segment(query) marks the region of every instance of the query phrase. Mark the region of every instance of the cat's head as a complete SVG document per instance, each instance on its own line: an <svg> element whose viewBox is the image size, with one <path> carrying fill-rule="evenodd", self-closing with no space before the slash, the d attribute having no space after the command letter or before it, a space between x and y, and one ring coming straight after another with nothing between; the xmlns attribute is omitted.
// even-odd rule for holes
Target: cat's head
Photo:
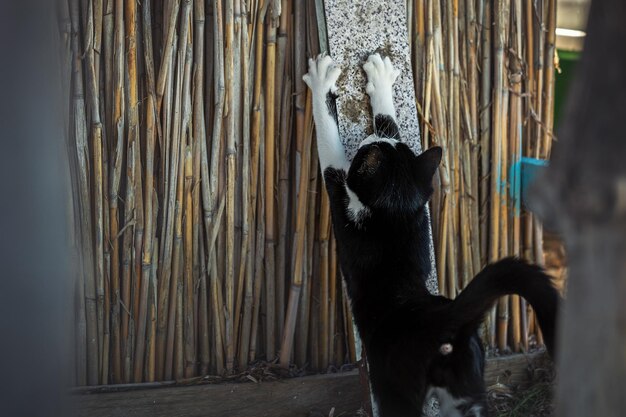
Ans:
<svg viewBox="0 0 626 417"><path fill-rule="evenodd" d="M433 192L432 180L442 158L442 150L439 146L431 148L416 156L406 144L393 140L383 139L375 141L366 140L359 149L350 166L347 181L347 185L358 197L361 203L370 209L385 211L398 214L402 213L415 212L427 203Z"/></svg>

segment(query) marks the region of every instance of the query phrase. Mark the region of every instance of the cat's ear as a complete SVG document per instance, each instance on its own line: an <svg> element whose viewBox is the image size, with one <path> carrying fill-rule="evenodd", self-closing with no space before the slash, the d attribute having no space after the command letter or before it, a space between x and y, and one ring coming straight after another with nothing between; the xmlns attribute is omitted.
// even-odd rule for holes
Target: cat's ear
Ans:
<svg viewBox="0 0 626 417"><path fill-rule="evenodd" d="M428 149L415 158L415 163L414 161L417 176L419 180L428 184L431 184L434 175L442 159L442 147L436 146Z"/></svg>
<svg viewBox="0 0 626 417"><path fill-rule="evenodd" d="M359 166L357 170L358 174L364 176L371 176L375 174L380 166L383 158L383 153L380 147L374 144L370 144L367 148L367 152L359 162Z"/></svg>

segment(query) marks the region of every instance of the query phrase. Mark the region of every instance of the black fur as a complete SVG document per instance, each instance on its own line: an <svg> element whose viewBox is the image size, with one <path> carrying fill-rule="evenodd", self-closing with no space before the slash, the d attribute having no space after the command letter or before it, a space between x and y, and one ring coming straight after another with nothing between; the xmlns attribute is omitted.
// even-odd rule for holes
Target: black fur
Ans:
<svg viewBox="0 0 626 417"><path fill-rule="evenodd" d="M400 139L398 127L392 117L388 115L378 114L374 116L374 133L378 136L384 138Z"/></svg>
<svg viewBox="0 0 626 417"><path fill-rule="evenodd" d="M337 95L329 91L326 96L326 103L328 111L330 115L337 124L338 119L336 101Z"/></svg>
<svg viewBox="0 0 626 417"><path fill-rule="evenodd" d="M481 408L481 416L486 416L485 389L483 380L484 352L476 332L485 313L499 296L514 293L524 296L536 310L548 346L553 352L556 311L558 296L547 275L539 268L517 259L508 258L486 267L454 301L430 294L424 283L431 270L428 236L428 223L425 207L432 193L432 179L442 157L442 148L434 147L417 156L403 143L374 142L359 149L348 172L327 167L324 176L330 199L333 224L337 239L340 263L351 300L354 317L368 355L372 388L383 417L419 416L429 387L442 387L461 402L454 409L468 417ZM350 198L346 187L355 193L366 208L357 218L347 207ZM452 343L453 351L446 355L439 353L442 343Z"/></svg>

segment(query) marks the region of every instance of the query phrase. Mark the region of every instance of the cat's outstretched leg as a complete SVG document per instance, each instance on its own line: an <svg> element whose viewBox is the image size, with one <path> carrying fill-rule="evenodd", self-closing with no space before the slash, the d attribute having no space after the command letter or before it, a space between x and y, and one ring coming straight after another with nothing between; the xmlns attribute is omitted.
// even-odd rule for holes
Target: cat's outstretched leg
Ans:
<svg viewBox="0 0 626 417"><path fill-rule="evenodd" d="M337 114L334 101L337 88L335 84L341 72L328 55L319 55L315 60L309 59L309 72L303 76L303 80L310 87L312 94L313 114L316 125L318 153L322 172L325 176L327 167L339 170L347 171L349 166L346 157L344 148L340 140L337 122Z"/></svg>
<svg viewBox="0 0 626 417"><path fill-rule="evenodd" d="M312 94L313 114L316 128L318 153L321 169L330 200L333 222L344 225L349 221L355 222L359 215L351 205L345 202L355 200L348 195L346 183L346 178L349 166L343 145L340 140L337 121L337 114L335 103L336 82L340 74L340 69L335 66L331 58L326 55L320 55L315 59L309 59L309 72L302 77L311 90Z"/></svg>
<svg viewBox="0 0 626 417"><path fill-rule="evenodd" d="M393 100L393 84L401 72L394 68L389 57L382 58L378 53L369 56L367 62L362 66L367 75L368 81L366 86L366 90L369 96L373 113L375 135L382 138L400 139L399 130L397 125L396 116Z"/></svg>

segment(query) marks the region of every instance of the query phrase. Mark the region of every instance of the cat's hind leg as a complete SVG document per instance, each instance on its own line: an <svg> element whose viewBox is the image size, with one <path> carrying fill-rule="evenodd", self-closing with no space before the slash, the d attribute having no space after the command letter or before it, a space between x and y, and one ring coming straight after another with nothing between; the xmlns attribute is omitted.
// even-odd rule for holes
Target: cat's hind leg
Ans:
<svg viewBox="0 0 626 417"><path fill-rule="evenodd" d="M401 72L394 68L389 57L382 58L378 53L369 56L367 62L362 66L367 75L368 81L366 87L366 91L370 97L374 123L374 131L375 135L381 138L387 138L399 140L400 138L393 101L393 84Z"/></svg>
<svg viewBox="0 0 626 417"><path fill-rule="evenodd" d="M441 417L488 417L486 398L486 389L484 381L484 353L478 334L473 334L468 337L458 337L452 345L452 350L439 351L438 358L432 362L429 372L429 381L431 385L428 396L434 395L438 398Z"/></svg>
<svg viewBox="0 0 626 417"><path fill-rule="evenodd" d="M400 393L392 389L381 387L375 395L376 406L378 409L379 415L383 417L418 417L422 415L422 410L419 405L423 402L418 398L409 399Z"/></svg>
<svg viewBox="0 0 626 417"><path fill-rule="evenodd" d="M327 168L333 168L339 170L347 171L349 166L346 157L344 147L340 140L337 119L337 113L335 104L336 82L341 72L340 68L336 66L331 58L327 55L320 55L315 59L309 59L309 72L302 77L311 90L312 96L313 114L316 128L318 153L322 172L325 177Z"/></svg>

